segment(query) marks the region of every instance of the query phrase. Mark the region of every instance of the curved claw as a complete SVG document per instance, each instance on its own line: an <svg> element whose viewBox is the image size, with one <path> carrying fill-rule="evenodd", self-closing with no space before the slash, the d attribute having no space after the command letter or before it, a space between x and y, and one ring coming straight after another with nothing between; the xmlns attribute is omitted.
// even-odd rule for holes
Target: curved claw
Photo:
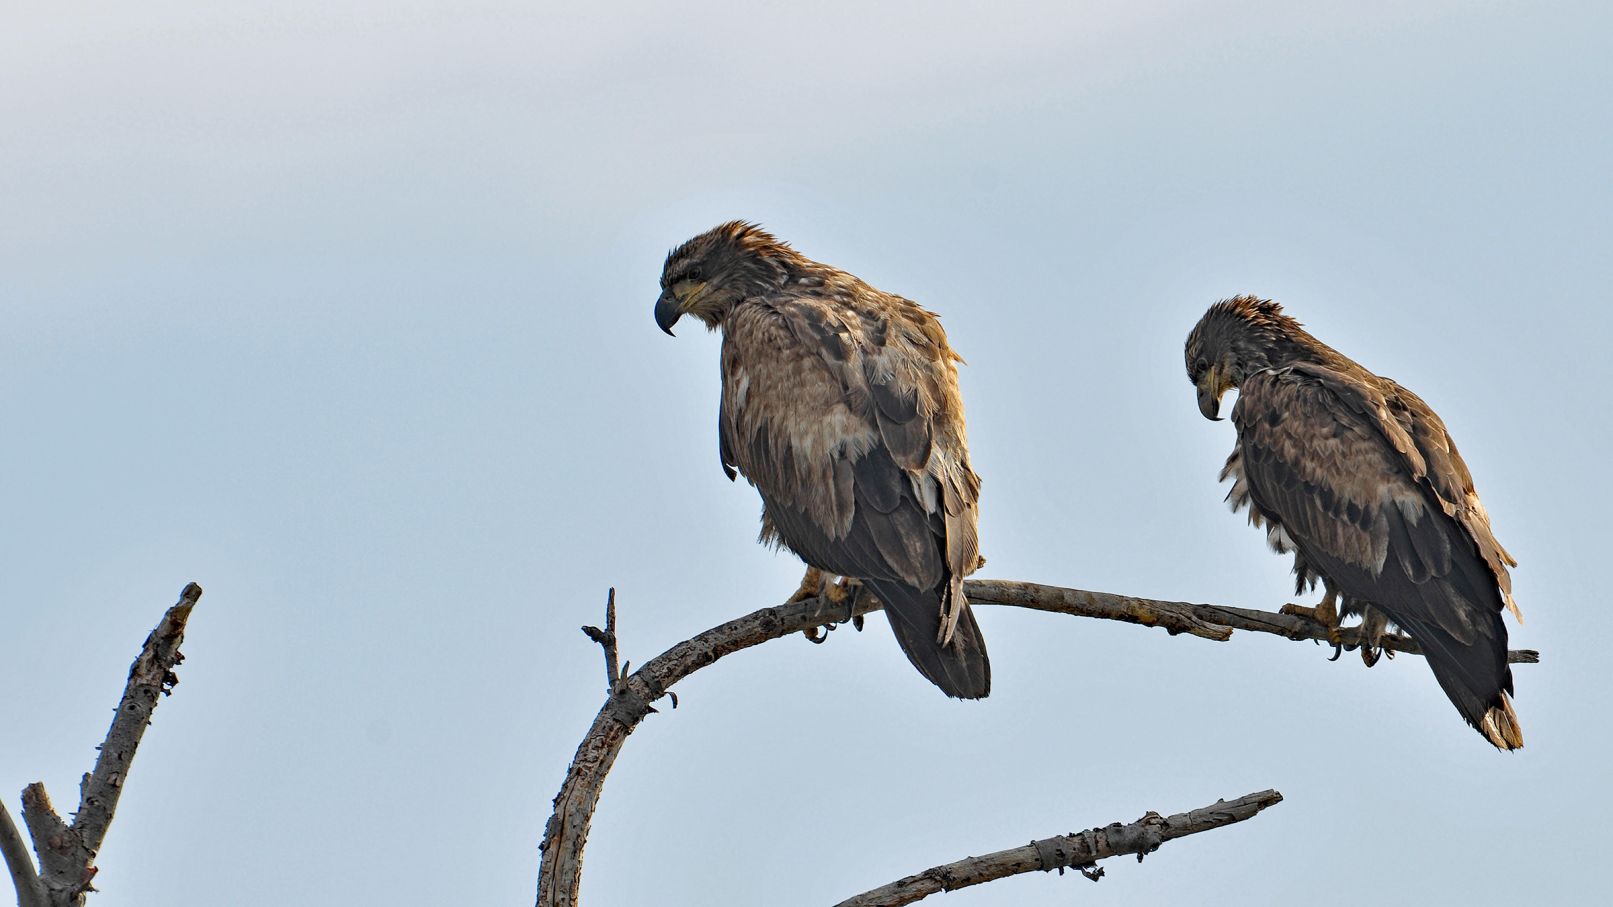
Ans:
<svg viewBox="0 0 1613 907"><path fill-rule="evenodd" d="M1328 658L1328 661L1333 662L1338 661L1343 652L1344 647L1338 643L1334 643L1334 651L1332 656Z"/></svg>
<svg viewBox="0 0 1613 907"><path fill-rule="evenodd" d="M820 627L814 627L802 631L803 635L814 644L822 644L828 639L828 633L834 629L834 623Z"/></svg>

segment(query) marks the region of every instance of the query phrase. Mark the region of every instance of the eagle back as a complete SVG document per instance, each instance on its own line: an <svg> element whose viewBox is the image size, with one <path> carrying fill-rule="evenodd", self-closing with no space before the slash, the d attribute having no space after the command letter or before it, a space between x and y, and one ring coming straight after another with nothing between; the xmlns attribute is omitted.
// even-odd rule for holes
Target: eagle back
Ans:
<svg viewBox="0 0 1613 907"><path fill-rule="evenodd" d="M1257 373L1244 381L1232 416L1239 433L1238 445L1222 474L1235 480L1228 501L1249 504L1252 522L1268 524L1275 545L1286 540L1313 568L1321 551L1378 575L1392 552L1410 578L1447 575L1463 552L1450 550L1449 535L1466 539L1483 563L1502 600L1516 612L1506 568L1512 561L1494 538L1467 469L1438 416L1415 394L1361 369L1348 372L1322 365L1302 363ZM1426 520L1452 520L1455 533L1406 531ZM1390 537L1407 539L1391 552Z"/></svg>

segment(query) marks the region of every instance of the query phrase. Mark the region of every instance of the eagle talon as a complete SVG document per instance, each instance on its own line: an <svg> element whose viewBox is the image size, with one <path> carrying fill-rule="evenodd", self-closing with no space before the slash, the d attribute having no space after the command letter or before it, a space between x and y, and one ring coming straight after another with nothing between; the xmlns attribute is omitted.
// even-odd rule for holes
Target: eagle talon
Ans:
<svg viewBox="0 0 1613 907"><path fill-rule="evenodd" d="M862 590L861 581L854 578L843 577L836 582L825 586L822 593L824 598L830 605L846 607L846 618L841 623L853 622L857 616L855 612L858 598Z"/></svg>
<svg viewBox="0 0 1613 907"><path fill-rule="evenodd" d="M803 634L809 642L820 645L827 641L828 633L834 629L834 624L829 624L824 626L808 628L802 631Z"/></svg>

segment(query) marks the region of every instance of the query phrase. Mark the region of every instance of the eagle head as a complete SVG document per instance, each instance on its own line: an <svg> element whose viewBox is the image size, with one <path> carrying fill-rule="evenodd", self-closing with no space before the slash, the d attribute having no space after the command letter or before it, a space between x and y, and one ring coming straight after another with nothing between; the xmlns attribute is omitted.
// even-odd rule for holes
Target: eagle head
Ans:
<svg viewBox="0 0 1613 907"><path fill-rule="evenodd" d="M1185 363L1189 379L1196 386L1199 409L1206 419L1219 420L1220 400L1227 390L1238 387L1246 376L1287 361L1286 353L1304 333L1298 322L1283 313L1280 305L1270 300L1244 295L1219 301L1210 307L1188 335L1184 352Z"/></svg>
<svg viewBox="0 0 1613 907"><path fill-rule="evenodd" d="M666 258L660 282L661 294L654 308L656 323L670 336L672 326L685 314L691 314L715 330L736 304L744 298L766 292L783 285L790 266L800 258L790 247L754 224L742 221L730 221L692 238L672 250Z"/></svg>

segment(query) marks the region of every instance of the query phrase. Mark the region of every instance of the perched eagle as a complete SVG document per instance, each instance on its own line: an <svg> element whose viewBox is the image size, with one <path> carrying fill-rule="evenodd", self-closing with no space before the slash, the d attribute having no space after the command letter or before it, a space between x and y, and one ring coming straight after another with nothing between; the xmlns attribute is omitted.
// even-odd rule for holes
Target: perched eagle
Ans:
<svg viewBox="0 0 1613 907"><path fill-rule="evenodd" d="M1361 652L1369 667L1378 659L1377 642L1391 623L1419 642L1440 685L1463 717L1496 747L1511 750L1522 746L1521 729L1509 698L1513 688L1502 609L1522 618L1512 597L1508 567L1517 565L1494 536L1468 470L1439 416L1416 394L1368 370L1316 339L1271 301L1242 296L1212 305L1187 338L1184 360L1204 417L1217 420L1221 396L1231 387L1240 391L1231 415L1239 436L1220 478L1234 480L1227 498L1235 510L1247 505L1251 524L1265 527L1271 546L1280 553L1294 552L1298 592L1323 582L1325 595L1319 607L1289 611L1310 614L1337 632L1339 613L1361 616L1366 642Z"/></svg>
<svg viewBox="0 0 1613 907"><path fill-rule="evenodd" d="M718 430L721 465L731 480L737 471L758 489L763 501L761 541L788 548L810 565L796 599L821 593L826 575L858 580L880 599L899 643L914 667L951 697L985 698L991 683L983 637L962 591L963 578L978 566L977 511L979 479L970 467L955 355L936 316L912 301L877 290L851 274L811 260L751 223L727 222L678 246L666 258L654 318L666 333L686 313L723 332ZM844 595L844 587L831 586L828 594Z"/></svg>

